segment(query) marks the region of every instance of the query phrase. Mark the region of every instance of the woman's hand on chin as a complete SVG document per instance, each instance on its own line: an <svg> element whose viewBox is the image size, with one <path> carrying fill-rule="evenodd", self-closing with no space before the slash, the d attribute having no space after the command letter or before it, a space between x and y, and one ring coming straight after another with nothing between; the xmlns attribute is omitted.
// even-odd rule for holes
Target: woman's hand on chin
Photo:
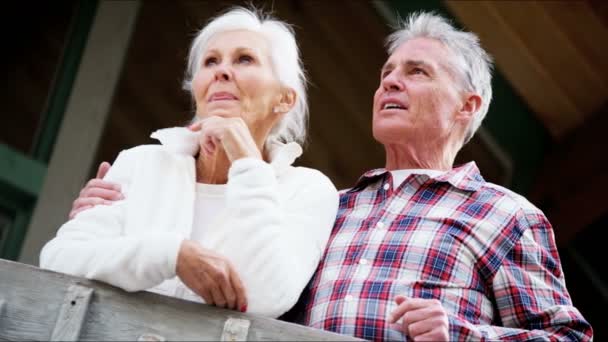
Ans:
<svg viewBox="0 0 608 342"><path fill-rule="evenodd" d="M208 156L212 156L216 153L218 148L222 148L231 162L243 158L257 158L262 159L261 153L243 119L239 117L231 117L227 118L218 116L210 116L190 126L191 130L201 132L199 143L201 148L201 152Z"/></svg>
<svg viewBox="0 0 608 342"><path fill-rule="evenodd" d="M184 240L181 245L178 255L176 270L177 275L183 283L193 291L204 299L207 304L245 312L247 308L247 301L244 287L231 262L221 255L202 247L197 243L191 240Z"/></svg>

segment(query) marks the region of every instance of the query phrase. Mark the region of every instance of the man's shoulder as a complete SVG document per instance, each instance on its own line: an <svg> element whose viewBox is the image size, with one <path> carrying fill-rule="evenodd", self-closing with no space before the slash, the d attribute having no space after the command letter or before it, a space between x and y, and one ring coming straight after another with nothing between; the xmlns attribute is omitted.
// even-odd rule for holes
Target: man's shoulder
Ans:
<svg viewBox="0 0 608 342"><path fill-rule="evenodd" d="M512 215L520 216L530 221L534 221L542 219L545 219L545 216L541 209L540 209L533 204L525 197L505 187L489 182L485 182L479 190L484 195L489 195L495 197L494 203L505 210L510 210Z"/></svg>

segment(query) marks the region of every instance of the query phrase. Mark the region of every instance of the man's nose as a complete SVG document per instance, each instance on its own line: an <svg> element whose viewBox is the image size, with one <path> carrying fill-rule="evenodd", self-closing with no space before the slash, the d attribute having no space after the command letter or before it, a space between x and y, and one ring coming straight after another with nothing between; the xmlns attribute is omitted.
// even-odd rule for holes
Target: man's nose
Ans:
<svg viewBox="0 0 608 342"><path fill-rule="evenodd" d="M405 87L402 81L398 76L398 72L395 68L395 70L393 70L387 75L383 78L382 83L383 88L388 91L402 91Z"/></svg>

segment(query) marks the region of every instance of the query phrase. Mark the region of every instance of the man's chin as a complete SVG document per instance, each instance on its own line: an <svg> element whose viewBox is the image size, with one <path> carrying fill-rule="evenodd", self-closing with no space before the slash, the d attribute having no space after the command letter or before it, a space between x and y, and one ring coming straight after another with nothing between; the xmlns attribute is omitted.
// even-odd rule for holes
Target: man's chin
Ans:
<svg viewBox="0 0 608 342"><path fill-rule="evenodd" d="M385 145L395 143L403 140L403 138L406 134L404 128L391 126L392 127L386 127L378 126L374 125L372 130L374 139L381 144Z"/></svg>

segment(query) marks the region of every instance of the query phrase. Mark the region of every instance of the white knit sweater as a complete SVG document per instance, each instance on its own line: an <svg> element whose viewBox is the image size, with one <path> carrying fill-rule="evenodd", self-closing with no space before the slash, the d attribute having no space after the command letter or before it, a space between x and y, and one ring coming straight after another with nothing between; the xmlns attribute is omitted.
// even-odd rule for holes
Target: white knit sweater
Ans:
<svg viewBox="0 0 608 342"><path fill-rule="evenodd" d="M191 235L195 193L195 154L198 146L195 134L182 128L159 130L153 135L164 145L143 145L121 152L105 179L120 184L126 199L109 205L99 205L82 212L59 228L57 236L46 244L40 255L40 267L106 282L129 291L148 290L173 295L170 290L176 288L176 261L181 242ZM269 150L272 162L268 163L257 159L246 158L235 161L229 171L226 198L226 208L215 221L214 228L205 235L203 246L224 255L233 263L245 286L248 300L248 312L277 317L292 307L314 272L323 253L337 212L338 198L336 189L328 178L316 170L290 166L301 153L300 145L292 143L284 145L275 145Z"/></svg>

